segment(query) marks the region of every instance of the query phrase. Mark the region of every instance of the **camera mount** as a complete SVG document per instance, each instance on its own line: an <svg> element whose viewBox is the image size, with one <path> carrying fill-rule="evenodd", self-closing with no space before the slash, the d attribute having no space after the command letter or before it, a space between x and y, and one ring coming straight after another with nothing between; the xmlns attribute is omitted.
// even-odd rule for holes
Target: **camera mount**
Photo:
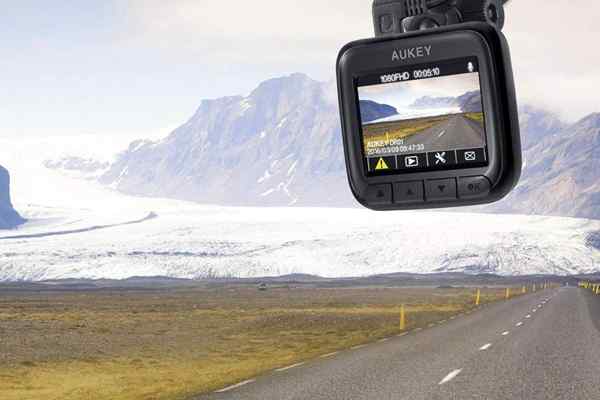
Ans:
<svg viewBox="0 0 600 400"><path fill-rule="evenodd" d="M415 31L425 30L467 22L482 22L486 23L501 31L505 21L504 4L509 0L374 0L373 7L373 16L376 37L390 36Z"/></svg>

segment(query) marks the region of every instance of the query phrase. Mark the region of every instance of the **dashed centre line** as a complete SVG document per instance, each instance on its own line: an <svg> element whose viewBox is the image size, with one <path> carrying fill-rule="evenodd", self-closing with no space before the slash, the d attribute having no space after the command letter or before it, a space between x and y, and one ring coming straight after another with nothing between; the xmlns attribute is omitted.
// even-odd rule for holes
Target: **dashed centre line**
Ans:
<svg viewBox="0 0 600 400"><path fill-rule="evenodd" d="M439 385L441 385L445 384L449 382L458 376L462 371L462 369L457 369L451 372L439 382Z"/></svg>
<svg viewBox="0 0 600 400"><path fill-rule="evenodd" d="M355 346L350 349L355 350L356 350L366 347L366 345L358 345L356 346Z"/></svg>
<svg viewBox="0 0 600 400"><path fill-rule="evenodd" d="M516 324L516 327L519 327L523 325L523 322L520 322Z"/></svg>
<svg viewBox="0 0 600 400"><path fill-rule="evenodd" d="M480 351L484 351L489 349L492 345L493 344L489 343L479 348Z"/></svg>
<svg viewBox="0 0 600 400"><path fill-rule="evenodd" d="M338 352L331 352L333 353L326 354L321 356L320 358L329 358L334 356L340 353Z"/></svg>
<svg viewBox="0 0 600 400"><path fill-rule="evenodd" d="M231 386L215 391L215 393L224 393L241 387L255 382L254 378L250 380L247 380Z"/></svg>
<svg viewBox="0 0 600 400"><path fill-rule="evenodd" d="M527 314L525 318L529 319L530 317L531 319L531 315L529 313L528 316Z"/></svg>
<svg viewBox="0 0 600 400"><path fill-rule="evenodd" d="M510 332L508 331L506 331L501 334L504 336L506 336L510 334Z"/></svg>

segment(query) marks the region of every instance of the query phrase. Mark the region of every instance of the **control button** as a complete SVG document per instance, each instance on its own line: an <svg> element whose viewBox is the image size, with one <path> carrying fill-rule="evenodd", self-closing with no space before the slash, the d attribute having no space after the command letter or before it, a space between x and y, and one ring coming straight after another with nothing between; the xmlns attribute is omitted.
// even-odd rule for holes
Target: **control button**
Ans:
<svg viewBox="0 0 600 400"><path fill-rule="evenodd" d="M379 185L369 186L367 192L367 200L368 204L373 205L392 205L392 184L383 184Z"/></svg>
<svg viewBox="0 0 600 400"><path fill-rule="evenodd" d="M424 201L424 187L422 181L415 182L408 182L396 183L394 186L394 202L398 204L420 203Z"/></svg>
<svg viewBox="0 0 600 400"><path fill-rule="evenodd" d="M398 169L409 170L427 168L428 164L427 163L427 155L423 153L424 154L420 154L406 155L398 156Z"/></svg>
<svg viewBox="0 0 600 400"><path fill-rule="evenodd" d="M456 158L456 151L441 151L439 152L432 152L427 154L428 158L429 166L436 168L442 168L448 166L454 165L457 163Z"/></svg>
<svg viewBox="0 0 600 400"><path fill-rule="evenodd" d="M445 200L457 200L457 186L456 179L452 178L451 179L433 180L426 181L426 196L428 201Z"/></svg>
<svg viewBox="0 0 600 400"><path fill-rule="evenodd" d="M388 171L396 169L396 157L378 157L374 158L369 158L369 170L372 172L381 172Z"/></svg>
<svg viewBox="0 0 600 400"><path fill-rule="evenodd" d="M473 198L486 197L489 193L491 189L491 183L486 177L482 176L478 176L474 177L465 177L459 178L458 190L460 198Z"/></svg>
<svg viewBox="0 0 600 400"><path fill-rule="evenodd" d="M459 163L474 164L480 164L485 162L486 160L485 152L483 148L479 148L477 149L457 150L457 159Z"/></svg>

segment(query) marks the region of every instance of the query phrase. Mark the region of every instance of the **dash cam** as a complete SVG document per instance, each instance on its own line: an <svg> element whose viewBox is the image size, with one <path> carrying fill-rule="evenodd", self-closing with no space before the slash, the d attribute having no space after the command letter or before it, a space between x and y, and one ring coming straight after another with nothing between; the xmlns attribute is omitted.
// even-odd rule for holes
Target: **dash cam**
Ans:
<svg viewBox="0 0 600 400"><path fill-rule="evenodd" d="M499 29L504 20L501 2L474 0L467 2L470 7L478 1L483 9L493 6L480 14L480 20L465 23L459 7L452 8L442 0L436 0L437 10L431 11L424 0L417 2L424 5L422 14L410 15L406 10L407 1L376 1L374 7L376 38L352 42L341 49L337 63L337 78L347 171L352 192L361 204L375 210L423 209L474 205L495 202L507 195L519 180L522 164L517 107L508 44ZM419 31L405 31L412 26Z"/></svg>

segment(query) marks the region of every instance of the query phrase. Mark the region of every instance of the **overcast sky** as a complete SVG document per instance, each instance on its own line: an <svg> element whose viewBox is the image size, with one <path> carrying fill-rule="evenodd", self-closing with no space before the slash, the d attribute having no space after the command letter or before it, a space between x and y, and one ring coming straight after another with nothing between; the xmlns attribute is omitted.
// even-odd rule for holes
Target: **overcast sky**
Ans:
<svg viewBox="0 0 600 400"><path fill-rule="evenodd" d="M347 41L372 36L370 0L261 0L232 2L220 0L90 0L84 1L0 0L0 137L44 135L98 134L152 136L165 133L188 118L203 99L250 92L261 80L294 72L304 72L319 80L333 79L336 52ZM600 3L588 0L514 0L508 8L506 33L511 43L520 103L529 102L555 110L571 120L600 109L600 53L597 49L600 42Z"/></svg>

